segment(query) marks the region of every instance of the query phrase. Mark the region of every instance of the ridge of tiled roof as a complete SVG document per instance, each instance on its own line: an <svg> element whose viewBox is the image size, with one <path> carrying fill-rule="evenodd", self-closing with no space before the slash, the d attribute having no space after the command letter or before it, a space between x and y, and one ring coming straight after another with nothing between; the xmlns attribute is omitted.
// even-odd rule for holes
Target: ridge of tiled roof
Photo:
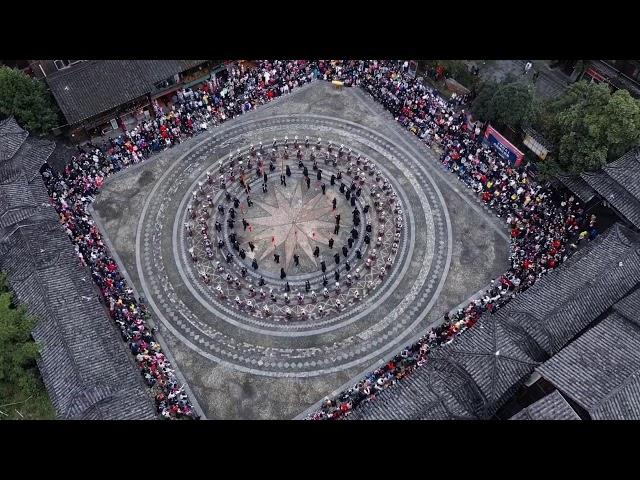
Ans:
<svg viewBox="0 0 640 480"><path fill-rule="evenodd" d="M45 239L60 235L59 242L41 244L42 234L41 227L36 225L17 229L4 243L9 244L0 258L0 265L8 274L11 286L19 302L26 305L30 313L38 316L39 322L32 334L41 347L41 356L39 365L53 404L62 418L74 418L83 412L89 401L101 402L120 390L137 391L140 387L140 380L134 367L128 360L124 346L110 323L93 287L88 271L79 265L77 259L68 249L59 250L63 240L70 244L61 230L46 232ZM154 418L153 408L148 401L128 411L120 411L116 418ZM78 328L78 319L82 319L82 328ZM92 351L88 358L83 352ZM33 248L37 244L47 248ZM98 390L96 385L103 385ZM108 390L104 385L111 385Z"/></svg>
<svg viewBox="0 0 640 480"><path fill-rule="evenodd" d="M564 186L576 195L582 202L587 203L595 197L596 192L583 178L578 175L570 174L563 174L556 177Z"/></svg>
<svg viewBox="0 0 640 480"><path fill-rule="evenodd" d="M582 420L579 416L573 409L559 391L556 390L530 405L510 418L510 420Z"/></svg>
<svg viewBox="0 0 640 480"><path fill-rule="evenodd" d="M15 183L20 175L25 175L28 181L31 182L37 178L41 185L42 183L39 170L44 163L48 159L55 148L55 143L48 140L25 137L19 149L15 151L13 155L0 163L0 185ZM0 134L0 148L2 148L2 138ZM43 190L46 192L43 185Z"/></svg>
<svg viewBox="0 0 640 480"><path fill-rule="evenodd" d="M632 195L637 199L640 199L640 146L637 146L623 155L623 156L605 166L603 169L606 173L622 186Z"/></svg>
<svg viewBox="0 0 640 480"><path fill-rule="evenodd" d="M586 410L593 419L640 419L640 357L637 353L640 349L640 328L630 323L614 312L582 335L537 369L540 375Z"/></svg>
<svg viewBox="0 0 640 480"><path fill-rule="evenodd" d="M396 420L421 419L433 420L490 418L497 410L531 374L539 363L529 357L506 333L506 327L494 319L485 319L482 326L478 324L450 344L434 349L429 356L426 365L419 367L409 376L392 387L378 394L376 399L359 405L348 419L373 419Z"/></svg>
<svg viewBox="0 0 640 480"><path fill-rule="evenodd" d="M10 117L0 121L0 164L13 157L25 141L29 135L28 132L20 127L14 117Z"/></svg>
<svg viewBox="0 0 640 480"><path fill-rule="evenodd" d="M484 397L484 404L479 412L475 412L480 418L490 418L531 374L539 363L533 359L514 341L509 328L492 315L483 319L472 328L449 344L435 350L430 354L430 358L446 358L460 367L472 378Z"/></svg>
<svg viewBox="0 0 640 480"><path fill-rule="evenodd" d="M400 381L393 387L378 393L375 400L361 403L347 419L351 420L432 420L475 419L474 409L482 405L481 395L476 386L466 373L447 360L430 359L427 364L419 368L404 380Z"/></svg>
<svg viewBox="0 0 640 480"><path fill-rule="evenodd" d="M640 328L640 287L638 289L626 296L614 305L614 310L619 314L629 321L639 326Z"/></svg>
<svg viewBox="0 0 640 480"><path fill-rule="evenodd" d="M426 363L394 386L379 393L374 401L361 403L347 419L411 419L490 418L517 390L541 363L559 350L640 283L640 236L617 223L596 239L577 252L553 272L546 275L495 314L485 313L473 327L446 345L432 349ZM454 398L456 402L441 400L447 397L442 393L435 394L433 378L437 371L441 384ZM460 410L452 409L452 405L459 406Z"/></svg>

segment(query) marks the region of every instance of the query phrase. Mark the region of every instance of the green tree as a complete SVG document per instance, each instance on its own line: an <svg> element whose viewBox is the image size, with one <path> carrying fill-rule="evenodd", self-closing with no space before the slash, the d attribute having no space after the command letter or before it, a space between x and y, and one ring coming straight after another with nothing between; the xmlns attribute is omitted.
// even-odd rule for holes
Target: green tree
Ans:
<svg viewBox="0 0 640 480"><path fill-rule="evenodd" d="M490 112L489 108L492 99L499 87L497 83L489 80L481 83L478 87L476 97L472 100L471 109L475 116L476 117L484 121L489 120Z"/></svg>
<svg viewBox="0 0 640 480"><path fill-rule="evenodd" d="M582 81L572 85L564 95L547 105L548 112L543 117L540 123L545 134L554 142L557 148L556 162L562 170L578 173L597 169L618 158L640 142L640 101L636 100L625 90L617 90L613 95L607 85Z"/></svg>
<svg viewBox="0 0 640 480"><path fill-rule="evenodd" d="M23 306L17 307L13 304L12 295L7 287L5 276L0 273L0 419L13 418L52 418L54 413L39 375L36 363L38 355L38 347L31 337L31 332L36 323L36 319L27 313Z"/></svg>
<svg viewBox="0 0 640 480"><path fill-rule="evenodd" d="M500 126L509 126L517 128L530 123L535 117L536 106L534 96L533 88L529 85L517 82L500 85L491 99L488 105L488 119Z"/></svg>
<svg viewBox="0 0 640 480"><path fill-rule="evenodd" d="M472 110L475 116L481 120L490 122L498 126L505 126L518 127L532 123L538 116L539 106L533 92L533 88L529 85L515 81L513 77L509 76L500 84L490 80L485 81L478 87L477 94L472 103Z"/></svg>
<svg viewBox="0 0 640 480"><path fill-rule="evenodd" d="M13 116L25 129L38 134L46 134L58 125L58 113L52 98L42 82L32 78L20 71L3 66L0 70L0 116L4 117Z"/></svg>

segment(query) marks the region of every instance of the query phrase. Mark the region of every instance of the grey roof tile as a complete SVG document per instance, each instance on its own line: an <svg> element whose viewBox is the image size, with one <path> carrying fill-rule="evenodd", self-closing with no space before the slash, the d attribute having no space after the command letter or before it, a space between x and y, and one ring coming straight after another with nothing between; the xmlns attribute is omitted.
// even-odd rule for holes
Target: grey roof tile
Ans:
<svg viewBox="0 0 640 480"><path fill-rule="evenodd" d="M394 386L378 394L375 400L366 402L359 405L348 418L354 420L428 420L473 419L477 417L469 410L468 395L463 384L468 383L469 379L465 378L457 367L450 362L435 360L421 367ZM480 402L479 395L475 390L475 386L469 386L475 393L477 402Z"/></svg>
<svg viewBox="0 0 640 480"><path fill-rule="evenodd" d="M614 312L536 369L542 376L582 407L595 419L640 419L640 348L640 329Z"/></svg>
<svg viewBox="0 0 640 480"><path fill-rule="evenodd" d="M523 128L524 133L528 135L543 146L549 151L553 150L553 145L551 141L550 141L540 132L531 127L528 126Z"/></svg>
<svg viewBox="0 0 640 480"><path fill-rule="evenodd" d="M591 187L634 225L640 229L640 147L636 147L616 161L612 162L602 169L595 172L586 172L581 174L582 179L586 181Z"/></svg>
<svg viewBox="0 0 640 480"><path fill-rule="evenodd" d="M505 317L525 330L548 355L552 355L568 343L571 339L635 287L640 281L640 245L634 242L633 233L617 224L603 235L601 239L566 262L564 266L547 275L524 293L512 300L500 313L501 317Z"/></svg>
<svg viewBox="0 0 640 480"><path fill-rule="evenodd" d="M527 354L515 341L505 325L493 316L487 316L475 326L449 344L434 350L430 355L435 358L447 358L462 369L475 383L482 394L484 402L480 411L476 412L481 418L490 418L495 412L531 374L538 363Z"/></svg>
<svg viewBox="0 0 640 480"><path fill-rule="evenodd" d="M634 323L640 327L640 289L638 289L631 293L614 305L614 310L629 321Z"/></svg>
<svg viewBox="0 0 640 480"><path fill-rule="evenodd" d="M559 391L555 390L553 392L532 404L526 408L514 415L510 420L580 420L579 416L572 408Z"/></svg>
<svg viewBox="0 0 640 480"><path fill-rule="evenodd" d="M4 184L0 184L0 227L6 227L12 225L33 215L38 207L36 200L32 196L30 189L26 188L27 180L25 174L21 174L15 177L11 183Z"/></svg>
<svg viewBox="0 0 640 480"><path fill-rule="evenodd" d="M348 418L355 419L474 418L490 418L504 402L510 398L540 363L558 351L638 285L640 280L640 237L622 225L615 225L605 233L576 253L558 269L545 276L495 314L484 314L475 326L447 345L432 350L426 364L392 387L380 393L374 401L360 404ZM433 376L437 374L444 390L434 390ZM453 396L454 401L443 401L445 391ZM461 408L457 413L453 414L455 404Z"/></svg>
<svg viewBox="0 0 640 480"><path fill-rule="evenodd" d="M29 134L19 126L13 117L0 121L0 165L8 159L12 158L27 138Z"/></svg>
<svg viewBox="0 0 640 480"><path fill-rule="evenodd" d="M576 195L582 202L587 203L595 197L596 192L584 179L577 175L572 175L558 175L557 178L564 186Z"/></svg>
<svg viewBox="0 0 640 480"><path fill-rule="evenodd" d="M12 236L14 247L4 254L1 261L2 267L9 271L10 282L19 302L26 305L29 311L41 319L34 332L34 337L41 346L41 367L43 378L58 412L64 418L74 418L81 415L89 404L100 402L121 391L134 393L141 387L138 373L127 357L128 353L100 303L87 270L80 266L76 258L69 250L71 244L60 230L56 232L67 244L67 249L60 251L51 259L55 249L43 242L49 248L33 249L33 243L37 241L35 226L17 230ZM147 401L144 418L154 418L153 408ZM40 238L52 238L51 231ZM121 410L122 415L128 415L127 410ZM27 276L30 267L33 273Z"/></svg>
<svg viewBox="0 0 640 480"><path fill-rule="evenodd" d="M603 169L609 176L615 180L637 199L640 199L640 146L638 146L628 152L619 159L608 164Z"/></svg>

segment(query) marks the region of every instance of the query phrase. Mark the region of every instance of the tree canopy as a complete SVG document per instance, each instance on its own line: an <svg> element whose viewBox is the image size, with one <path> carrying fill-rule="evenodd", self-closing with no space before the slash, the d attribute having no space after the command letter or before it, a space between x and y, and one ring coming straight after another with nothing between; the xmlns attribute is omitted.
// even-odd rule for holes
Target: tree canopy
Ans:
<svg viewBox="0 0 640 480"><path fill-rule="evenodd" d="M499 126L508 126L517 128L532 122L536 115L536 106L533 88L529 85L519 82L515 82L509 77L505 82L500 84L490 81L483 83L478 89L477 95L472 104L472 109L476 116L484 121L488 121Z"/></svg>
<svg viewBox="0 0 640 480"><path fill-rule="evenodd" d="M489 116L493 122L499 125L506 125L514 127L520 127L530 123L534 117L534 96L532 86L517 82L501 85L492 97L488 107L489 111Z"/></svg>
<svg viewBox="0 0 640 480"><path fill-rule="evenodd" d="M634 98L625 90L617 90L613 94L607 85L582 81L572 85L564 95L547 105L547 112L541 117L541 127L557 147L556 161L562 170L577 173L587 170L595 170L618 158L640 142L640 101Z"/></svg>
<svg viewBox="0 0 640 480"><path fill-rule="evenodd" d="M31 132L39 134L46 134L58 125L58 112L51 96L42 82L32 78L18 70L2 66L0 70L0 117L14 116L20 125Z"/></svg>

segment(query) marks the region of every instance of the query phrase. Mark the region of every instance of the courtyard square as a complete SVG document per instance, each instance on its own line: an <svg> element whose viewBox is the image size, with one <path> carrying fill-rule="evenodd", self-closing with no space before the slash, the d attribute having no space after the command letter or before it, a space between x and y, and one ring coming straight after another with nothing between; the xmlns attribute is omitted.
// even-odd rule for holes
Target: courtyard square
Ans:
<svg viewBox="0 0 640 480"><path fill-rule="evenodd" d="M147 301L160 339L208 419L288 419L297 417L326 397L396 353L503 272L508 264L508 239L506 226L488 212L438 161L438 155L403 129L361 89L334 89L330 83L317 81L232 120L109 178L92 207L94 217L133 288Z"/></svg>

